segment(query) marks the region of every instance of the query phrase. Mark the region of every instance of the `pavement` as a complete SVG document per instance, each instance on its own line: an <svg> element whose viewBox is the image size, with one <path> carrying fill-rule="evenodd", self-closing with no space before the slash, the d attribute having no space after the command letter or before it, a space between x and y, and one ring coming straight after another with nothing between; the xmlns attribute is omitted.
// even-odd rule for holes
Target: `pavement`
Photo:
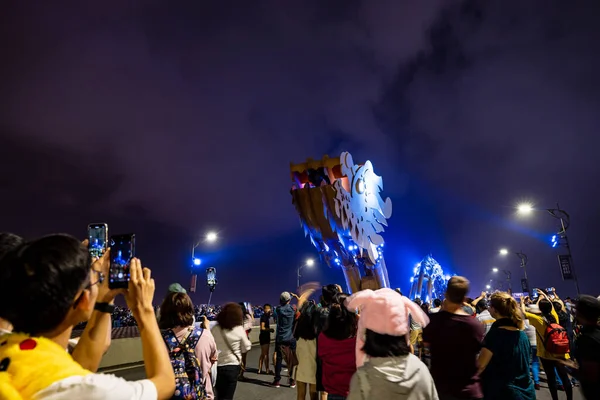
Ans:
<svg viewBox="0 0 600 400"><path fill-rule="evenodd" d="M273 381L273 376L261 375L256 374L256 369L260 352L258 346L254 346L247 356L247 360L249 368L245 375L248 381L246 382L239 382L237 388L234 400L296 400L296 390L292 389L287 386L287 370L282 371L283 378L281 382L282 384L280 388L273 388L268 385ZM144 366L133 366L113 371L107 371L128 380L137 380L145 378ZM542 389L536 392L538 400L551 400L550 394L544 382L542 382ZM574 400L584 400L578 388L574 388ZM559 392L559 400L567 399L564 392ZM272 352L274 347L272 344L271 350Z"/></svg>

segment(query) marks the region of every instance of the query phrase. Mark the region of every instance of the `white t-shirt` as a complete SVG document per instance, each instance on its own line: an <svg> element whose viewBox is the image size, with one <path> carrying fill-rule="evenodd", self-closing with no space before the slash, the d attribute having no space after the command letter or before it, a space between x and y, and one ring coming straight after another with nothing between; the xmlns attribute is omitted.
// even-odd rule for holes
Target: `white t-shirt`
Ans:
<svg viewBox="0 0 600 400"><path fill-rule="evenodd" d="M35 400L70 400L75 399L98 400L156 400L158 395L156 387L150 380L128 381L110 374L91 374L86 376L75 376L64 379L55 383L43 390L37 393L33 398Z"/></svg>

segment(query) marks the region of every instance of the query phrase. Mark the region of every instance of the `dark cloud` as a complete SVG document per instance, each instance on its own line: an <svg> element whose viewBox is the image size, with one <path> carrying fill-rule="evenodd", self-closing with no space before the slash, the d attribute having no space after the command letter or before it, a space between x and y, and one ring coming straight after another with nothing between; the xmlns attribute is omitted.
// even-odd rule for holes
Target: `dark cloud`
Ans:
<svg viewBox="0 0 600 400"><path fill-rule="evenodd" d="M185 236L207 227L223 228L233 245L248 237L256 240L295 235L298 227L289 194L288 162L349 150L357 160L372 159L396 205L389 240L400 248L413 246L415 255L434 249L449 263L472 272L501 242L519 244L528 239L506 220L515 201L525 197L547 205L559 199L572 210L590 210L600 195L593 185L599 170L595 166L599 104L597 3L593 1L570 3L551 1L308 1L293 3L268 0L252 2L103 2L92 5L70 2L11 3L0 18L2 48L7 49L1 78L3 136L10 139L24 160L49 151L58 156L47 163L62 177L76 171L72 183L57 182L44 166L27 173L4 176L5 188L40 196L53 203L82 204L95 191L99 194L81 218L97 212L168 226ZM477 262L462 249L479 247ZM585 237L586 231L573 225L574 236ZM398 262L398 269L406 269L406 260ZM12 165L6 159L0 161L5 169ZM406 280L404 271L396 278Z"/></svg>

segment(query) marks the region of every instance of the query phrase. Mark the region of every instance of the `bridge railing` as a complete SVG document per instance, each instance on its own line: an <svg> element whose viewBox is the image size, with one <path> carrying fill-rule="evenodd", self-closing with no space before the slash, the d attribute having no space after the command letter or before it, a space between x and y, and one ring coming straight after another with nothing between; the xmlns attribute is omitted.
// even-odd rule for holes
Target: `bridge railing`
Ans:
<svg viewBox="0 0 600 400"><path fill-rule="evenodd" d="M113 329L112 341L109 349L102 359L100 366L100 371L108 371L113 369L117 369L125 367L129 365L135 365L143 363L143 358L141 341L137 327L126 327L122 328L117 328ZM254 346L259 344L259 327L254 326L250 334L250 340ZM216 324L211 321L210 326L211 328ZM271 339L274 340L274 334L271 334ZM270 327L276 328L275 324Z"/></svg>

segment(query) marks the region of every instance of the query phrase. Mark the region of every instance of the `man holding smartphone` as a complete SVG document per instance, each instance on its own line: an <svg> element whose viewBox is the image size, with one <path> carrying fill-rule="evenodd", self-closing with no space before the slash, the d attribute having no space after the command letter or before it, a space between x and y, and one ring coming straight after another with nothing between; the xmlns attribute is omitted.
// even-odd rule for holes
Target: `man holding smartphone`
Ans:
<svg viewBox="0 0 600 400"><path fill-rule="evenodd" d="M7 334L0 337L0 399L27 398L62 400L81 398L124 400L169 399L173 395L175 380L169 356L158 327L152 304L155 286L149 269L143 267L138 259L131 260L131 278L127 290L122 291L139 327L144 355L147 379L130 382L112 375L96 374L80 365L64 351L74 326L80 322L89 320L94 311L105 314L110 325L110 303L118 292L107 290L105 283L107 264L92 263L88 248L69 235L50 235L21 246L0 259L0 317L9 320L19 334ZM97 331L82 337L76 349L89 355L95 361L99 362L109 331L102 328L103 323L96 322Z"/></svg>

